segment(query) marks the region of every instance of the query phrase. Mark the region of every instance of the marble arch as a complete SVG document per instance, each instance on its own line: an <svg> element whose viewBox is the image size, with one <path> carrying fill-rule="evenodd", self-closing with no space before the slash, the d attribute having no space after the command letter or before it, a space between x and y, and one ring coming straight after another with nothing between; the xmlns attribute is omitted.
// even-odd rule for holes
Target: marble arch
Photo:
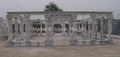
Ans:
<svg viewBox="0 0 120 57"><path fill-rule="evenodd" d="M87 11L71 12L67 11L65 12L7 12L7 16L6 16L8 20L9 26L9 35L8 42L18 43L19 41L19 43L24 42L27 44L25 45L30 45L30 43L34 42L38 43L41 41L33 41L31 38L33 31L39 32L42 33L44 33L40 31L44 31L48 37L47 37L45 41L44 41L46 45L50 46L53 45L53 41L52 37L54 36L54 25L56 24L60 24L62 29L62 32L63 36L66 30L67 30L69 35L67 36L70 36L69 44L72 45L77 45L78 41L76 38L75 34L79 33L79 32L83 35L81 36L85 36L90 39L89 40L91 44L95 44L95 41L102 41L100 42L108 41L110 44L112 39L110 36L110 35L112 31L112 21L113 17L112 12L103 12L91 11ZM30 20L30 16L32 16L33 15L42 15L45 20ZM100 30L100 40L97 40L98 24L101 26L99 26ZM85 15L89 16L89 18L83 19L79 19L78 16L80 15L84 16ZM104 35L104 30L106 26L108 31L107 36L105 33ZM66 24L68 24L68 29L66 29ZM15 31L16 32L11 31L14 29ZM33 26L31 25L36 24ZM98 21L99 19L100 21L100 22ZM106 23L105 21L106 19ZM84 40L83 42L85 42ZM13 26L14 24L14 27Z"/></svg>

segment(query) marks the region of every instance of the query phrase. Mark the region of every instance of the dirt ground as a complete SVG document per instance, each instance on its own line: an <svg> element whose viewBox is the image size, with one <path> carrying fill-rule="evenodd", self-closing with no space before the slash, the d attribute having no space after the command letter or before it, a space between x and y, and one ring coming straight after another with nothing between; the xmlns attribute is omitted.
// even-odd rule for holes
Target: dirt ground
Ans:
<svg viewBox="0 0 120 57"><path fill-rule="evenodd" d="M92 46L60 46L46 47L7 47L6 48L5 43L6 42L0 41L0 57L120 57L120 40L115 40L113 45L106 45Z"/></svg>

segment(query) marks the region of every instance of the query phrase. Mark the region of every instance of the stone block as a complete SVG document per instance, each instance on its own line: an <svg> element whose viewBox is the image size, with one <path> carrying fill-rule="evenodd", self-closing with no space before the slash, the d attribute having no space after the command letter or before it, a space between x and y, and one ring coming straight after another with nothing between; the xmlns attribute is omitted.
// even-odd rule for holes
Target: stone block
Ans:
<svg viewBox="0 0 120 57"><path fill-rule="evenodd" d="M90 40L90 45L95 45L96 43L96 41L94 40Z"/></svg>
<svg viewBox="0 0 120 57"><path fill-rule="evenodd" d="M69 44L72 46L77 46L78 45L78 41L76 40L70 40Z"/></svg>
<svg viewBox="0 0 120 57"><path fill-rule="evenodd" d="M25 41L26 46L31 46L31 41Z"/></svg>
<svg viewBox="0 0 120 57"><path fill-rule="evenodd" d="M104 45L104 41L99 41L100 43L100 45Z"/></svg>

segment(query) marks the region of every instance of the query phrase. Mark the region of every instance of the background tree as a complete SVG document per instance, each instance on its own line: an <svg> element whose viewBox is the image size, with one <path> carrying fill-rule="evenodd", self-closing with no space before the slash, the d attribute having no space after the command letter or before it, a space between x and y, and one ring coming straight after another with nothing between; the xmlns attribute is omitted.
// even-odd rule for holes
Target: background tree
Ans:
<svg viewBox="0 0 120 57"><path fill-rule="evenodd" d="M62 9L61 9L57 6L58 5L52 2L49 3L49 4L45 6L45 10L43 11L62 11Z"/></svg>

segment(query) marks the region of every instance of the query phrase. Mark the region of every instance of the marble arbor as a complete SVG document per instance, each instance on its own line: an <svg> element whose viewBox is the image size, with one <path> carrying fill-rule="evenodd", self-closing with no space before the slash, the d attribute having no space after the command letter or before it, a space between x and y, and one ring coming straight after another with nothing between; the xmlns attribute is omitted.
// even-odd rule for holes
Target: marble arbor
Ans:
<svg viewBox="0 0 120 57"><path fill-rule="evenodd" d="M55 24L60 24L62 29L62 35L64 35L66 29L65 26L66 23L64 22L67 22L69 29L68 28L68 33L70 37L70 41L69 39L70 45L77 45L77 41L78 42L76 38L75 39L75 34L76 34L78 30L82 33L85 34L87 30L88 31L87 33L87 37L90 38L91 41L96 41L98 29L98 27L100 28L100 32L101 38L102 39L106 40L106 38L109 40L112 40L110 36L110 35L112 31L112 21L113 17L112 12L89 12L85 11L87 12L7 12L7 17L9 25L9 36L8 41L17 42L17 41L22 42L22 41L29 42L29 43L32 42L32 39L31 39L33 31L32 33L32 27L33 29L32 24L36 21L30 20L30 16L35 15L40 15L44 16L45 20L44 19L45 24L44 22L45 27L44 30L48 37L47 38L45 41L45 42L47 46L51 46L53 44L53 40L52 38L54 35L54 31L53 33L54 28L53 28ZM90 17L86 20L81 20L78 18L81 14L81 16L87 15ZM106 30L108 30L107 36L108 37L104 37L105 33L104 35L104 27L108 27ZM42 24L44 23L42 21L38 21ZM108 21L105 23L104 20ZM98 22L99 24L101 26L98 26ZM40 42L38 41L33 41L36 42ZM105 26L104 24L105 24L107 25ZM81 31L79 30L80 28L81 30ZM86 24L88 25L83 25ZM77 20L78 19L80 20Z"/></svg>

